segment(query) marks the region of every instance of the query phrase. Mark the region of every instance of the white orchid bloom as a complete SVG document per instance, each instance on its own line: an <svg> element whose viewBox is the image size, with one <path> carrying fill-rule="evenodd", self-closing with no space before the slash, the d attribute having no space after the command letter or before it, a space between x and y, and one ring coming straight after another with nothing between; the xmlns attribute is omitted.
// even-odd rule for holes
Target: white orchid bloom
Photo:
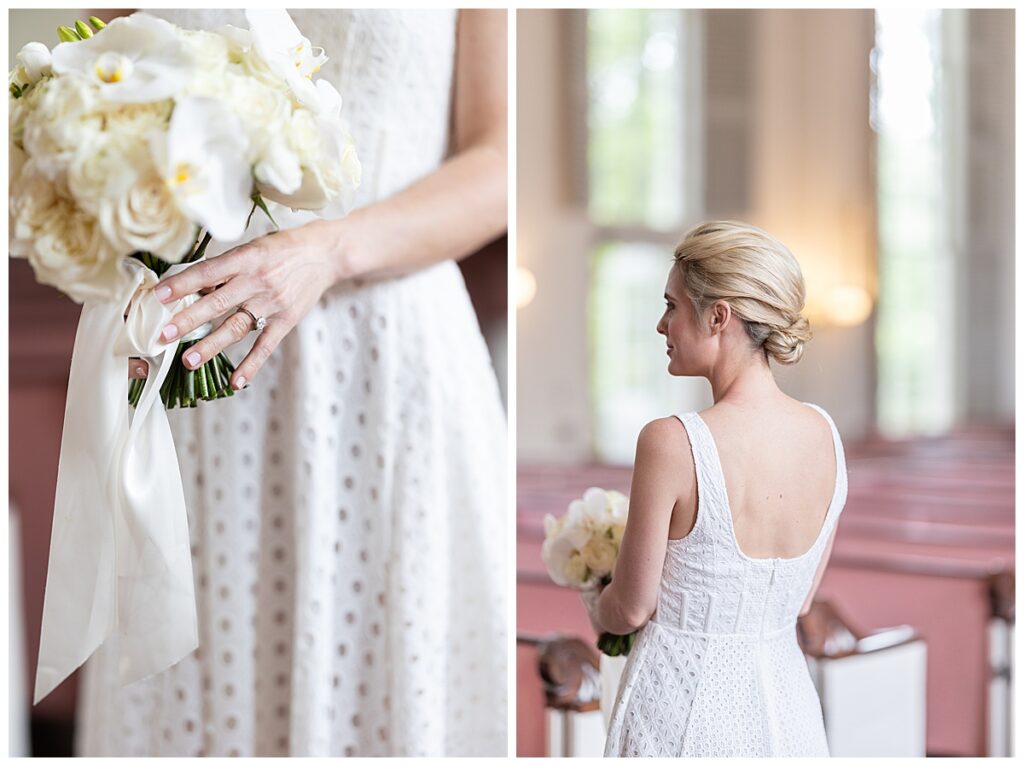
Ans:
<svg viewBox="0 0 1024 766"><path fill-rule="evenodd" d="M285 139L276 134L266 146L261 156L257 161L254 168L254 174L258 183L272 187L283 195L290 195L299 190L303 179L303 171L297 156L289 147Z"/></svg>
<svg viewBox="0 0 1024 766"><path fill-rule="evenodd" d="M150 145L155 164L175 198L177 205L191 220L200 224L217 240L230 241L242 236L251 207L252 175L247 159L248 143L238 117L215 99L188 96L176 105L167 132L160 131L152 133Z"/></svg>
<svg viewBox="0 0 1024 766"><path fill-rule="evenodd" d="M51 67L52 59L50 51L44 44L37 42L30 42L21 48L16 57L17 67L15 71L16 78L19 84L36 84L42 77L51 75Z"/></svg>
<svg viewBox="0 0 1024 766"><path fill-rule="evenodd" d="M101 95L107 100L120 103L147 103L174 97L196 72L195 64L173 24L144 13L137 13L115 19L100 32L87 40L61 43L52 51L52 69L59 74L76 72L99 85Z"/></svg>
<svg viewBox="0 0 1024 766"><path fill-rule="evenodd" d="M328 59L321 48L312 46L309 40L303 36L284 9L246 9L245 14L250 26L252 44L258 54L274 73L286 81L299 103L318 113L324 108L325 99L332 108L336 99L340 110L340 97L334 89L327 84L333 94L312 81L313 76Z"/></svg>
<svg viewBox="0 0 1024 766"><path fill-rule="evenodd" d="M322 210L344 193L358 187L360 182L361 168L351 137L340 120L317 117L307 110L297 110L286 132L288 144L279 146L282 156L292 154L301 167L301 182L297 188L290 191L271 182L269 177L257 171L258 187L263 196L293 209Z"/></svg>

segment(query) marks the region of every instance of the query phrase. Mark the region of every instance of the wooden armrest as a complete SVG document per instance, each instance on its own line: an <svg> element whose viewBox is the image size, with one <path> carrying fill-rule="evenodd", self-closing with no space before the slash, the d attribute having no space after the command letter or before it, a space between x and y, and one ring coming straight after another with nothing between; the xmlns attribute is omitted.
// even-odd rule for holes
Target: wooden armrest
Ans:
<svg viewBox="0 0 1024 766"><path fill-rule="evenodd" d="M798 620L798 638L805 655L819 659L836 659L847 656L867 654L907 644L922 638L913 627L907 625L883 628L867 633L860 632L847 621L829 601L815 599L808 614Z"/></svg>
<svg viewBox="0 0 1024 766"><path fill-rule="evenodd" d="M600 709L600 682L599 657L596 648L578 638L565 636L544 637L521 634L517 638L517 643L536 646L538 650L538 671L542 679L547 707L571 712L588 712Z"/></svg>
<svg viewBox="0 0 1024 766"><path fill-rule="evenodd" d="M1015 569L1008 568L993 574L989 577L989 593L993 616L1012 624L1015 620Z"/></svg>

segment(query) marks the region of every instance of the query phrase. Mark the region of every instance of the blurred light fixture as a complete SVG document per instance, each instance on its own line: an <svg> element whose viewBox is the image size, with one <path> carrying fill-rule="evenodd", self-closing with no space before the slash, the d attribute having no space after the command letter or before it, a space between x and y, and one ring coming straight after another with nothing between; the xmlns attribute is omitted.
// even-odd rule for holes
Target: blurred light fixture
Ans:
<svg viewBox="0 0 1024 766"><path fill-rule="evenodd" d="M824 319L828 324L847 327L855 326L864 322L872 312L873 302L869 292L860 286L852 285L840 285L833 288L830 292L824 306Z"/></svg>
<svg viewBox="0 0 1024 766"><path fill-rule="evenodd" d="M521 309L530 304L536 295L537 285L536 278L532 272L524 267L517 267L516 272L516 301L517 309Z"/></svg>

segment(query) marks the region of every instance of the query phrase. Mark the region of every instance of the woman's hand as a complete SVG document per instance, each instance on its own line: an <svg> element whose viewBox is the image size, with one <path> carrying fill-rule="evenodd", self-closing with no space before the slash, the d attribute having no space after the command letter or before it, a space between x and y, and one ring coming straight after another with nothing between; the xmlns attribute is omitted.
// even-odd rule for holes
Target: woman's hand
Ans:
<svg viewBox="0 0 1024 766"><path fill-rule="evenodd" d="M166 303L194 293L208 292L192 305L173 316L163 332L163 340L172 341L221 316L229 315L221 325L186 351L182 361L186 368L195 369L231 345L245 338L254 328L253 318L237 308L244 307L256 317L265 317L266 324L250 351L232 374L231 385L239 390L253 379L274 349L342 273L341 232L346 226L344 221L315 221L296 228L265 235L162 280L155 290L158 299ZM129 374L138 363L133 360Z"/></svg>
<svg viewBox="0 0 1024 766"><path fill-rule="evenodd" d="M172 318L173 329L164 340L179 338L212 319L234 311L222 326L187 350L183 363L191 370L252 331L252 318L236 310L240 305L268 322L252 349L232 375L231 385L238 390L251 381L274 349L327 289L339 280L398 276L445 260L465 257L502 233L507 228L507 13L499 9L459 10L452 115L452 154L439 168L386 199L354 210L341 220L318 221L262 237L165 279L157 288L157 297L164 302L212 288L211 292ZM132 359L128 374L145 377L134 370L140 363Z"/></svg>

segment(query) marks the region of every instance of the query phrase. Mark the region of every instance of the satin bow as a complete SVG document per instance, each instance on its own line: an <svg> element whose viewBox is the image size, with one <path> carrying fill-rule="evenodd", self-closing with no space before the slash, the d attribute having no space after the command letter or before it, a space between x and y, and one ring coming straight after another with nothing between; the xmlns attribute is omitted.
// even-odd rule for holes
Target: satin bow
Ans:
<svg viewBox="0 0 1024 766"><path fill-rule="evenodd" d="M117 643L119 681L122 686L150 676L175 664L198 647L198 629L188 523L180 473L169 423L159 392L173 361L178 342L163 343L160 334L172 315L199 298L193 295L164 306L152 293L159 277L136 259L125 260L130 277L116 301L83 304L72 357L62 437L34 697L36 705L114 635ZM148 379L133 416L129 421L127 358L138 356L150 363ZM176 264L166 272L173 275L192 264Z"/></svg>

